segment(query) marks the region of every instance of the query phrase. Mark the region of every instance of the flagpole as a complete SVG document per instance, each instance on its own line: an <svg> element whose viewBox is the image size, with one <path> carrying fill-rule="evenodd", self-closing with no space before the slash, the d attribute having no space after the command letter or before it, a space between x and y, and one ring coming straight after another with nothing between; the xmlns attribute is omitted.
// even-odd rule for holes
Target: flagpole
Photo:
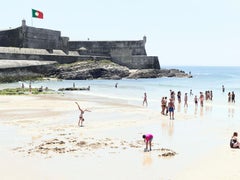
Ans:
<svg viewBox="0 0 240 180"><path fill-rule="evenodd" d="M33 28L33 18L31 18L31 24Z"/></svg>

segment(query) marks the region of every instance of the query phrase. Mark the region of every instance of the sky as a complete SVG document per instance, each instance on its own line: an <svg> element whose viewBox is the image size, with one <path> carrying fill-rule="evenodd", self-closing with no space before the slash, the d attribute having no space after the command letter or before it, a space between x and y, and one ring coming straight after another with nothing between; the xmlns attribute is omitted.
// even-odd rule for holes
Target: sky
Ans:
<svg viewBox="0 0 240 180"><path fill-rule="evenodd" d="M53 0L8 0L1 3L0 12L0 29L2 30L21 26L22 19L25 19L28 26L50 29L61 31L61 35L69 37L72 40L105 40L142 40L144 35L147 37L146 50L148 56L158 56L161 67L162 66L240 66L240 0L137 0ZM31 9L41 10L44 15L44 19L40 19L32 18Z"/></svg>

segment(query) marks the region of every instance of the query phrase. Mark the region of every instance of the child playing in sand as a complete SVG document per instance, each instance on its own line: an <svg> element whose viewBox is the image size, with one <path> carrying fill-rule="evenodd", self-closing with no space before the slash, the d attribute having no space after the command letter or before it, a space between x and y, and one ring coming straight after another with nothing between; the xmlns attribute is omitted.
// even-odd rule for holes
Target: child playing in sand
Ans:
<svg viewBox="0 0 240 180"><path fill-rule="evenodd" d="M230 147L233 148L240 148L240 143L237 138L238 137L238 133L236 132L234 132L232 137L230 141Z"/></svg>
<svg viewBox="0 0 240 180"><path fill-rule="evenodd" d="M81 109L78 103L76 102L75 102L77 105L80 111L79 122L78 121L78 126L82 127L82 124L84 120L83 116L84 112L87 112L85 111L92 112L90 110L86 109L85 110Z"/></svg>
<svg viewBox="0 0 240 180"><path fill-rule="evenodd" d="M151 134L146 134L141 137L143 138L145 143L146 143L146 147L144 151L146 151L144 152L148 151L148 146L149 144L149 149L151 152L151 144L153 137L153 135Z"/></svg>

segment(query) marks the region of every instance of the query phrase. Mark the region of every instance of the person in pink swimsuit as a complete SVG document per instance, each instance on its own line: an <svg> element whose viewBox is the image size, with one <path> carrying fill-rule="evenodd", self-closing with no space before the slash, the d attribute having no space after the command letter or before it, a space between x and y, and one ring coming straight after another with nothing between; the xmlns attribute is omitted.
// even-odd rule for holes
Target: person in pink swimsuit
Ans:
<svg viewBox="0 0 240 180"><path fill-rule="evenodd" d="M146 146L145 151L148 151L148 146L149 144L149 149L151 152L151 144L153 137L153 135L151 134L145 134L141 137L143 138L145 143L146 143Z"/></svg>

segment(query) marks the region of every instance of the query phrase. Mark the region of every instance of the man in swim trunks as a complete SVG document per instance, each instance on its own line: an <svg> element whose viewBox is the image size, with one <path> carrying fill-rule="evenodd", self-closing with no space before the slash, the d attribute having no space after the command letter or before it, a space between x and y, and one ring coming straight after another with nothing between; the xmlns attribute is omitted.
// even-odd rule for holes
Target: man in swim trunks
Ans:
<svg viewBox="0 0 240 180"><path fill-rule="evenodd" d="M174 113L175 107L173 99L170 99L170 102L168 104L168 109L170 117L170 121L171 119L174 120Z"/></svg>
<svg viewBox="0 0 240 180"><path fill-rule="evenodd" d="M146 143L146 147L145 150L148 151L148 146L149 144L149 149L151 152L151 144L153 137L153 135L151 134L145 134L141 137L143 138L145 143Z"/></svg>

